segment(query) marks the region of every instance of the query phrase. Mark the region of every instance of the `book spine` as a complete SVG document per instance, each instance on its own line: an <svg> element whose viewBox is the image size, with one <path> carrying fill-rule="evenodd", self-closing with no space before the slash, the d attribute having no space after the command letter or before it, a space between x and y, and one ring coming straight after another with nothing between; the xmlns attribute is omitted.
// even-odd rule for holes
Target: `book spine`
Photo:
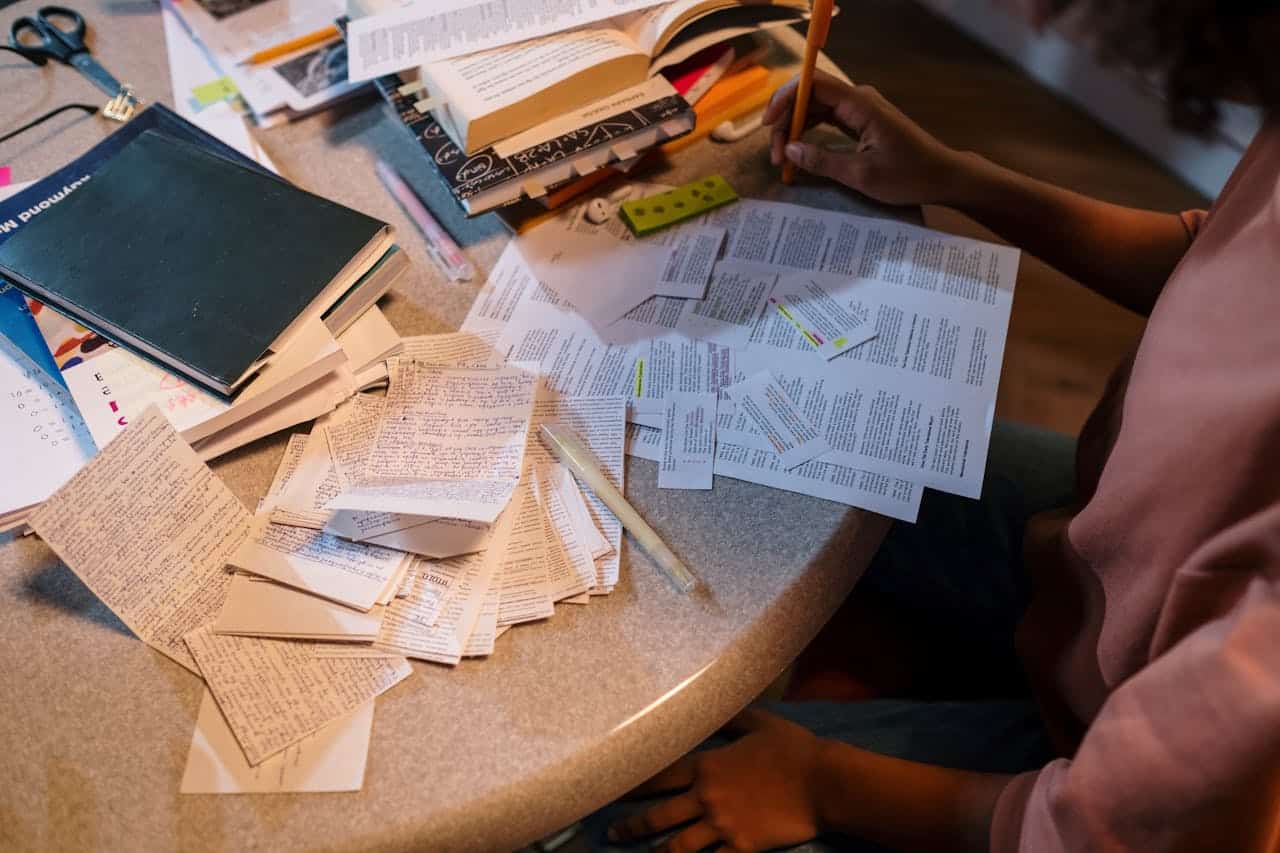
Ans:
<svg viewBox="0 0 1280 853"><path fill-rule="evenodd" d="M467 158L430 114L420 114L414 106L415 98L399 93L400 80L392 75L375 80L376 86L398 118L418 142L454 197L461 203L497 186L520 179L550 165L579 159L654 125L661 124L692 109L680 95L669 95L603 119L503 158L491 146ZM576 179L572 178L556 185L563 185ZM516 196L510 203L521 200Z"/></svg>

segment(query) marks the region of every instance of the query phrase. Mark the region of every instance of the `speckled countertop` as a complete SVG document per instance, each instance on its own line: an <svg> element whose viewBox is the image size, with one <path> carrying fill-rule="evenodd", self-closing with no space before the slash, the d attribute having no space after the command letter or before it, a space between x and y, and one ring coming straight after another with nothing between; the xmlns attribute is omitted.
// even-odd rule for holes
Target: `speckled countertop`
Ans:
<svg viewBox="0 0 1280 853"><path fill-rule="evenodd" d="M614 798L697 743L766 687L814 635L855 582L888 527L885 520L835 504L718 477L712 493L657 490L653 464L629 459L626 493L702 578L710 592L691 599L674 593L645 556L625 540L623 577L615 593L584 608L564 607L547 623L522 627L501 639L493 657L451 670L415 663L416 676L378 700L364 791L351 794L224 796L182 796L177 793L201 693L200 681L141 643L35 538L0 540L0 849L358 849L503 850L527 843ZM415 268L383 306L402 334L451 330L459 325L480 285L448 286L427 257L420 237L373 175L376 154L400 168L485 270L494 263L508 236L491 216L468 222L457 211L408 137L375 98L360 98L322 115L260 133L258 138L286 175L300 185L394 224ZM84 4L95 56L148 99L171 101L161 22L152 3ZM677 167L645 174L646 179L678 183L719 171L742 193L867 212L852 195L812 184L783 189L767 166L763 133L732 147L701 143L684 152ZM62 65L35 71L0 53L0 129L8 129L64 102L101 100L89 82ZM16 180L31 179L76 157L110 131L103 119L64 117L0 146L0 163L13 165ZM280 434L233 453L213 466L248 507L264 494L287 437ZM40 4L22 1L0 13L0 31Z"/></svg>

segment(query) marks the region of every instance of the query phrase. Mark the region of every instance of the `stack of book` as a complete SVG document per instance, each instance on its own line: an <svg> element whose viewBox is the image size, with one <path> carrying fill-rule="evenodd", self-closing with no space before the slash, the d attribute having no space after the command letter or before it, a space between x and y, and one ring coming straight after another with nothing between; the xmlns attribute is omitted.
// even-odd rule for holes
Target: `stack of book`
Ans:
<svg viewBox="0 0 1280 853"><path fill-rule="evenodd" d="M6 466L25 465L29 476L0 490L0 530L19 526L27 513L150 405L157 405L181 436L206 460L329 412L358 391L386 383L386 359L400 352L402 342L375 304L409 267L387 224L296 188L165 108L154 105L79 159L0 203L0 424Z"/></svg>
<svg viewBox="0 0 1280 853"><path fill-rule="evenodd" d="M541 200L550 207L567 186L588 183L603 170L627 171L642 155L693 131L699 119L691 105L754 50L753 35L764 28L793 24L808 15L809 0L683 0L619 4L638 11L471 53L455 45L445 51L446 31L467 26L469 13L483 19L485 2L451 12L434 11L431 4L405 4L396 0L348 0L348 40L356 50L356 38L373 53L404 57L396 65L443 52L453 54L375 77L375 85L418 142L464 211L472 216L530 200ZM352 80L365 70L387 65L362 58L361 70L352 69ZM493 43L492 30L481 27L475 44Z"/></svg>

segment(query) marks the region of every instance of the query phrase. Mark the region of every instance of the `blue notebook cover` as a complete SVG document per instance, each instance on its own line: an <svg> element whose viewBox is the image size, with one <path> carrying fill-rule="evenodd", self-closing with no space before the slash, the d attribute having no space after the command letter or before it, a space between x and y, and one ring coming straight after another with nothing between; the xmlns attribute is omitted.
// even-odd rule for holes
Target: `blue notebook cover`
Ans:
<svg viewBox="0 0 1280 853"><path fill-rule="evenodd" d="M66 384L56 363L36 325L35 318L31 315L23 294L6 281L0 278L0 333L16 346L47 374L65 387Z"/></svg>
<svg viewBox="0 0 1280 853"><path fill-rule="evenodd" d="M155 103L79 158L0 203L0 245L40 214L65 198L100 169L127 145L147 130L154 129L200 146L213 153L273 177L271 172L162 105ZM24 295L7 280L0 278L0 332L57 381L65 385L55 362L26 305Z"/></svg>

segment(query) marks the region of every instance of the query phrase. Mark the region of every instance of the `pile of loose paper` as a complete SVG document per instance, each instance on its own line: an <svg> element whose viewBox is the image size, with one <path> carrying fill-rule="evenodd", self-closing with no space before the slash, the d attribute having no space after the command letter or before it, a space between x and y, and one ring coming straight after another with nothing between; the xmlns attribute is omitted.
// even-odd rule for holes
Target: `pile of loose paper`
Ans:
<svg viewBox="0 0 1280 853"><path fill-rule="evenodd" d="M715 474L798 492L914 522L925 486L974 498L981 490L1019 258L1018 250L893 221L747 198L646 238L635 239L615 212L621 202L661 192L667 187L632 185L575 207L513 240L501 257L462 328L494 337L496 348L513 362L536 363L550 388L572 395L628 396L628 454L659 462L659 487L710 489Z"/></svg>
<svg viewBox="0 0 1280 853"><path fill-rule="evenodd" d="M557 603L583 605L618 582L621 528L614 516L549 455L536 437L539 425L553 420L577 432L599 458L612 482L623 488L625 397L567 397L540 384L536 371L502 363L482 336L457 333L406 339L403 354L388 361L389 387L385 397L359 394L314 424L311 434L292 436L269 491L251 516L156 407L150 407L30 517L32 528L142 640L202 677L207 686L181 790L192 793L358 789L362 784L374 698L412 673L406 657L448 665L492 653L497 636L512 626L553 617Z"/></svg>

